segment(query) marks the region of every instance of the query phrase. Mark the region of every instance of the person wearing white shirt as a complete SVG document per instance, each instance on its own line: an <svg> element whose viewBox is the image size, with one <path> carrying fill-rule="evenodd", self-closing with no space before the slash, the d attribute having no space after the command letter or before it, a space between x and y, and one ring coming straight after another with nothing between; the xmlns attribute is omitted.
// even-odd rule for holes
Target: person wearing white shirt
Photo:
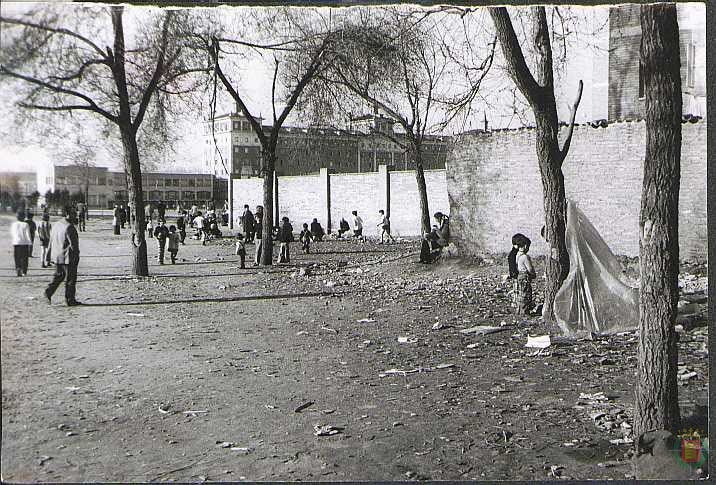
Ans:
<svg viewBox="0 0 716 485"><path fill-rule="evenodd" d="M30 250L32 243L29 225L25 221L25 215L24 211L17 212L17 220L12 223L10 229L11 238L14 249L14 255L15 267L18 277L27 275Z"/></svg>
<svg viewBox="0 0 716 485"><path fill-rule="evenodd" d="M354 237L364 240L363 231L363 223L362 218L358 215L356 210L352 211L353 219L353 226Z"/></svg>

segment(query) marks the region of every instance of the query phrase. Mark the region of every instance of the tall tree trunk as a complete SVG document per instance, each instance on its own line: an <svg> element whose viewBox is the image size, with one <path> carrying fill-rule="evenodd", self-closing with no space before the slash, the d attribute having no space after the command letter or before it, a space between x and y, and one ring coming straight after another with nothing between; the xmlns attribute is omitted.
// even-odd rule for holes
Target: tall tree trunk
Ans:
<svg viewBox="0 0 716 485"><path fill-rule="evenodd" d="M128 179L129 187L129 196L132 209L135 213L135 224L132 229L131 233L132 249L132 271L135 276L148 276L147 245L145 237L145 231L146 225L144 217L144 204L140 165L136 137L131 127L121 127L121 132L123 145L128 166L129 175Z"/></svg>
<svg viewBox="0 0 716 485"><path fill-rule="evenodd" d="M414 155L414 159L416 170L416 178L419 197L419 202L421 218L421 229L423 234L430 232L431 228L429 207L426 184L422 160L421 146L418 144L413 147Z"/></svg>
<svg viewBox="0 0 716 485"><path fill-rule="evenodd" d="M263 222L261 240L261 264L265 266L272 266L273 251L272 240L273 224L274 226L273 215L273 199L275 156L275 149L268 148L262 149L263 177L263 204L264 208L263 215Z"/></svg>
<svg viewBox="0 0 716 485"><path fill-rule="evenodd" d="M559 148L558 136L559 126L554 91L552 50L544 6L532 8L532 34L533 45L536 55L535 76L530 72L507 11L504 7L490 8L490 12L507 66L508 71L517 86L529 103L534 113L536 125L536 149L543 189L546 237L549 247L546 268L545 298L543 314L547 321L554 321L553 307L554 298L569 272L569 258L565 243L566 207L563 171L561 167L568 148L566 143L564 151ZM574 108L575 114L579 100Z"/></svg>
<svg viewBox="0 0 716 485"><path fill-rule="evenodd" d="M638 356L634 436L653 430L677 431L680 422L677 381L677 338L674 328L677 313L679 256L678 235L678 207L680 180L681 122L682 112L679 39L676 7L673 3L641 6L641 26L642 30L641 61L645 82L646 104L646 145L640 219L640 270L641 276Z"/></svg>

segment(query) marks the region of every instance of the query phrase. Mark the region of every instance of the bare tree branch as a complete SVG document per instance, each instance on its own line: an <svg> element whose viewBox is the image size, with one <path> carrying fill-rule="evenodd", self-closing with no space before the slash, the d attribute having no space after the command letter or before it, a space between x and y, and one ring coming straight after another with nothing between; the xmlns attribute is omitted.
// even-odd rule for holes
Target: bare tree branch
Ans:
<svg viewBox="0 0 716 485"><path fill-rule="evenodd" d="M570 118L568 131L564 142L563 147L560 151L561 157L561 163L563 163L568 153L571 143L576 115L579 104L581 100L582 93L583 87L583 83L580 79L578 88L578 92L571 108Z"/></svg>

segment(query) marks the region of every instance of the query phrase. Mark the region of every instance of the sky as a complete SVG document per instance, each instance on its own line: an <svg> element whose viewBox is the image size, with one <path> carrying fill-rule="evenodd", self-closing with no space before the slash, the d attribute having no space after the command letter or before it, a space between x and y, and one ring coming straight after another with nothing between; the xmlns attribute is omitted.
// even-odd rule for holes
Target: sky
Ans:
<svg viewBox="0 0 716 485"><path fill-rule="evenodd" d="M597 90L592 90L592 81L603 68L594 58L606 59L607 31L603 29L598 35L584 36L571 49L569 59L562 73L557 75L557 99L561 120L569 117L569 106L574 99L579 79L584 79L585 89L577 119L578 123L605 117L600 115L599 108L601 101ZM5 116L0 121L0 132L10 134L4 141L0 142L0 171L13 170L31 170L38 165L57 160L56 154L41 143L19 144L14 142L16 131L10 116ZM272 72L269 64L253 58L240 64L241 73L238 85L246 97L249 107L253 113L262 113L266 118L270 112L270 89ZM197 119L185 119L178 125L182 140L176 147L176 154L170 167L163 168L200 169L203 140L200 130L196 129ZM463 129L481 128L485 111L491 127L520 127L521 119L508 111L499 117L494 109L477 106L471 121ZM608 14L608 7L580 7L574 10L585 18L586 30L603 24ZM146 14L146 7L128 7L125 22L128 39L133 33L133 19ZM0 9L3 15L14 15L28 9L28 3L1 2ZM100 153L95 161L96 165L120 168L111 154ZM485 84L485 91L489 92L491 87L511 85L511 80L501 74ZM233 103L228 95L222 93L217 111L222 113L233 109ZM13 109L10 96L2 96L0 100L0 108L6 113ZM287 125L300 125L300 121L294 118L287 120ZM491 99L492 104L504 103L505 99ZM71 4L67 8L75 8L77 4ZM81 132L79 136L93 136ZM200 114L194 118L201 118Z"/></svg>

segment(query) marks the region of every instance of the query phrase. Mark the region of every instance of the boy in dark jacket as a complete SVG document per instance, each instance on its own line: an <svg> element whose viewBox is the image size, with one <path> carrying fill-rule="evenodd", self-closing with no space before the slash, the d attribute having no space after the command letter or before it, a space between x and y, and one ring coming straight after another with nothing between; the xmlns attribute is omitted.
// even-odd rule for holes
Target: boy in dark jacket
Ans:
<svg viewBox="0 0 716 485"><path fill-rule="evenodd" d="M288 217L283 217L281 225L279 229L278 238L280 245L280 252L279 263L290 263L290 256L289 245L294 239L293 232L293 228L289 221Z"/></svg>
<svg viewBox="0 0 716 485"><path fill-rule="evenodd" d="M164 256L167 239L169 235L169 230L165 225L163 219L159 219L158 224L155 228L153 232L154 235L157 240L159 252L158 256L159 264L164 264Z"/></svg>
<svg viewBox="0 0 716 485"><path fill-rule="evenodd" d="M302 244L302 249L307 255L310 251L310 244L313 237L311 232L308 227L308 224L304 223L302 232L300 233L299 240Z"/></svg>

